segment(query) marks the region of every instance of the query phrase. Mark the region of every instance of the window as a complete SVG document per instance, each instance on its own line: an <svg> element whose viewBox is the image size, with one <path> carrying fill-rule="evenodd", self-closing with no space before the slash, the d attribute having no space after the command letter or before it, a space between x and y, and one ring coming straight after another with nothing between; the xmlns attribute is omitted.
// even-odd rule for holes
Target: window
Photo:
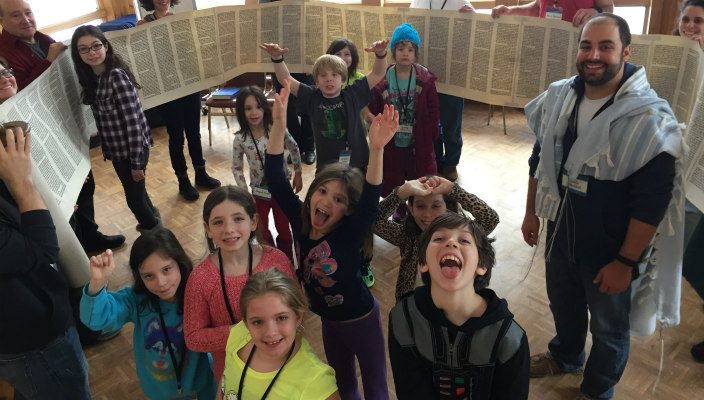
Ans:
<svg viewBox="0 0 704 400"><path fill-rule="evenodd" d="M614 6L614 14L618 15L622 17L627 21L630 28L632 34L644 34L645 24L646 11L646 7L642 6Z"/></svg>
<svg viewBox="0 0 704 400"><path fill-rule="evenodd" d="M53 32L51 35L52 38L57 41L63 41L71 39L74 32L78 26L85 25L98 25L104 22L100 19L94 20L79 24L79 25Z"/></svg>
<svg viewBox="0 0 704 400"><path fill-rule="evenodd" d="M96 0L71 0L70 4L61 1L51 0L32 0L31 3L39 31L43 27L54 25L73 19L79 16L92 13L98 10L98 5Z"/></svg>

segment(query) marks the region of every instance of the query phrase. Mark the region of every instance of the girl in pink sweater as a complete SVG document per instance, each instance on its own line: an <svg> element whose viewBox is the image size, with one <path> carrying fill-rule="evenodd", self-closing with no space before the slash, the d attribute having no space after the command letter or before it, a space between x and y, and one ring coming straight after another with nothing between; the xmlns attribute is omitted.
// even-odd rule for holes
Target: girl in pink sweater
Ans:
<svg viewBox="0 0 704 400"><path fill-rule="evenodd" d="M204 203L203 216L206 238L211 253L191 273L186 288L184 310L184 331L186 343L189 349L200 352L208 352L212 354L216 382L220 380L224 368L225 350L231 327L241 320L239 304L239 296L249 276L269 268L275 267L297 279L290 261L284 253L277 249L252 243L253 238L258 228L258 218L254 201L250 193L245 189L233 186L225 186L212 191Z"/></svg>

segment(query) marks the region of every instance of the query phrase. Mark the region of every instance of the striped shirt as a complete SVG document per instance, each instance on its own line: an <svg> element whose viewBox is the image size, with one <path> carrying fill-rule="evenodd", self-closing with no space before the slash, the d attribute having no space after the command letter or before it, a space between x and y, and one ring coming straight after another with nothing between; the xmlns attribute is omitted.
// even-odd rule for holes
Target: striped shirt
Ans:
<svg viewBox="0 0 704 400"><path fill-rule="evenodd" d="M145 170L147 161L143 150L153 146L153 142L148 124L135 88L124 70L115 68L108 73L100 74L95 100L91 107L101 139L102 152L105 160L122 160L129 159L133 170Z"/></svg>

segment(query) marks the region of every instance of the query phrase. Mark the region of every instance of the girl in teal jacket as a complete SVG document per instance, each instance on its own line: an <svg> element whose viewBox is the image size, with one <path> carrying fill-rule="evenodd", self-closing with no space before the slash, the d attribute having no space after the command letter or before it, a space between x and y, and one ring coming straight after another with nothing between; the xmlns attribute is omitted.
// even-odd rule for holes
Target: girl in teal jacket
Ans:
<svg viewBox="0 0 704 400"><path fill-rule="evenodd" d="M145 233L135 241L131 250L129 263L134 277L135 285L115 292L107 292L107 281L115 267L111 250L90 258L91 279L84 289L80 307L81 321L93 330L118 329L128 322L135 323L133 340L137 372L144 393L152 400L169 399L181 395L191 394L200 399L215 399L216 383L213 375L212 362L207 354L190 351L186 348L183 332L183 303L186 281L192 269L192 263L171 231L163 228L158 228Z"/></svg>

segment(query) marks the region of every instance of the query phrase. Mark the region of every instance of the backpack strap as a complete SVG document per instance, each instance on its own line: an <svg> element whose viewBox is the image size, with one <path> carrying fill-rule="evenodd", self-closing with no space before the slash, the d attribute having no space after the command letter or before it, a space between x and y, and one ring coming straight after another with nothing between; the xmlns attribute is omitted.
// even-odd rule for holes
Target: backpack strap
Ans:
<svg viewBox="0 0 704 400"><path fill-rule="evenodd" d="M511 318L505 318L502 324L501 333L497 338L492 351L492 362L502 364L506 362L515 355L520 348L523 336L525 336L525 331Z"/></svg>
<svg viewBox="0 0 704 400"><path fill-rule="evenodd" d="M499 330L497 334L492 348L490 359L492 363L496 363L497 355L498 351L503 338L510 326L512 319L506 317L501 323Z"/></svg>
<svg viewBox="0 0 704 400"><path fill-rule="evenodd" d="M429 322L420 312L417 308L413 296L407 296L400 301L392 310L390 314L390 324L392 325L395 338L402 347L411 347L416 351L419 358L432 362L434 360L433 349L433 338Z"/></svg>

